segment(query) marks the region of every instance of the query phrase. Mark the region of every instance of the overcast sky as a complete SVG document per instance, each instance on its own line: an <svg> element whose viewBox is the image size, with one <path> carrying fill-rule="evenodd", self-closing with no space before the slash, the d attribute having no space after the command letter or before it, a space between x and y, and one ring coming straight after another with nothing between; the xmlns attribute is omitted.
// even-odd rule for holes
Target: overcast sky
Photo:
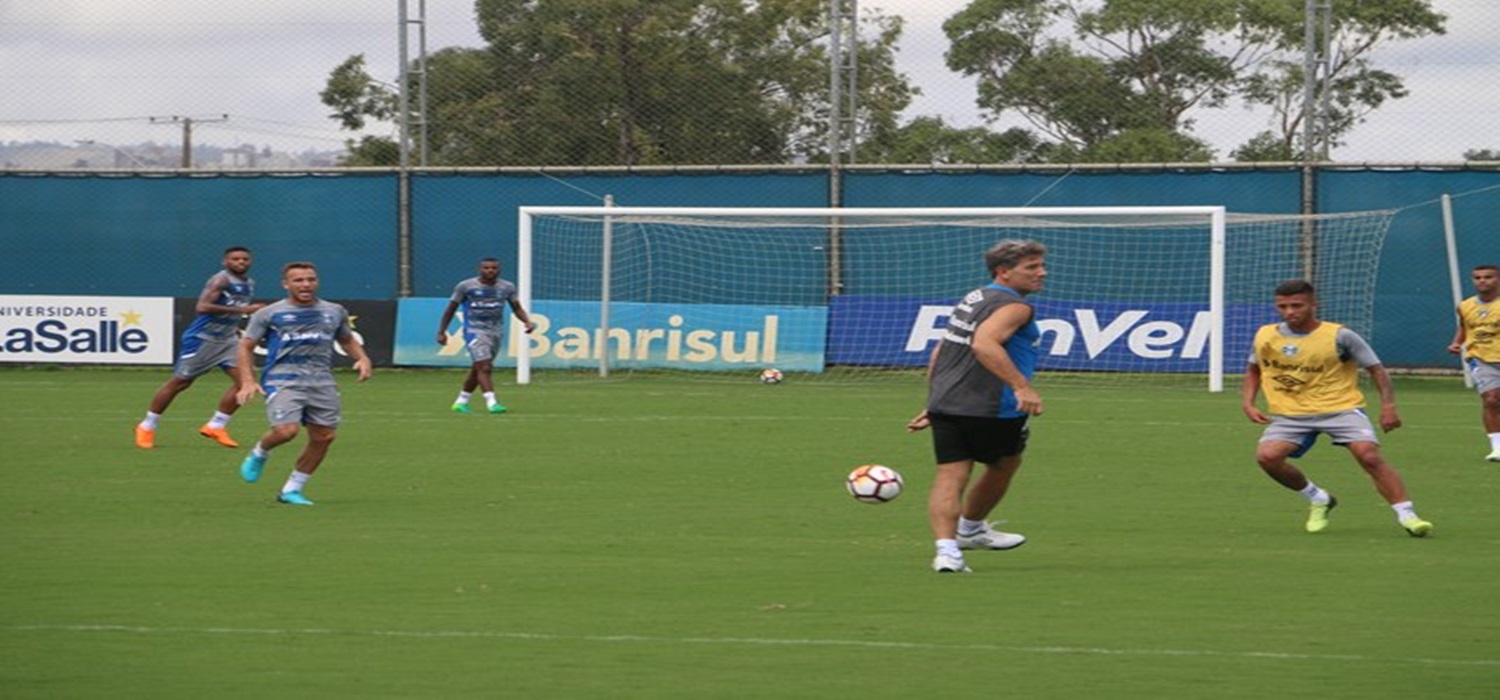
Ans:
<svg viewBox="0 0 1500 700"><path fill-rule="evenodd" d="M364 53L372 76L394 82L399 71L398 0L47 0L0 0L0 142L93 140L113 144L178 143L180 126L160 118L191 117L197 122L194 142L226 146L248 144L290 151L339 149L349 133L339 131L317 96L332 69L351 55ZM1449 16L1448 35L1388 44L1377 56L1377 65L1403 76L1411 95L1377 110L1333 156L1344 161L1453 161L1469 148L1500 148L1500 0L1433 0L1433 7ZM942 58L948 44L940 24L968 3L964 0L860 0L861 10L880 9L907 19L897 65L924 91L906 115L940 115L953 126L981 124L972 81L949 72ZM472 0L426 0L427 49L482 46L474 25ZM1214 144L1220 157L1268 124L1266 114L1234 109L1197 115L1197 133ZM415 17L421 0L408 0L408 9Z"/></svg>

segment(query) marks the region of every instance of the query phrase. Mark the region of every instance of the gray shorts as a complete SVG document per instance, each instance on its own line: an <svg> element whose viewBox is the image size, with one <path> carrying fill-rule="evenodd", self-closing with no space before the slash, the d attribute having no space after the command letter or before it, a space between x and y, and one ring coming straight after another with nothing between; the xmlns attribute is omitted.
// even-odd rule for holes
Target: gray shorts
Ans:
<svg viewBox="0 0 1500 700"><path fill-rule="evenodd" d="M1379 444L1378 436L1370 420L1361 408L1347 411L1307 416L1291 416L1273 415L1259 442L1279 441L1297 444L1301 446L1292 456L1300 456L1311 448L1319 434L1328 434L1334 445L1345 445L1355 442L1367 442Z"/></svg>
<svg viewBox="0 0 1500 700"><path fill-rule="evenodd" d="M312 387L286 387L275 390L266 398L266 412L269 423L273 426L295 423L328 427L337 427L341 419L341 396L336 386L316 386Z"/></svg>
<svg viewBox="0 0 1500 700"><path fill-rule="evenodd" d="M1476 390L1481 394L1500 389L1500 366L1482 361L1476 358L1470 358L1466 363L1466 368Z"/></svg>
<svg viewBox="0 0 1500 700"><path fill-rule="evenodd" d="M173 371L174 376L183 379L194 379L218 368L228 369L237 366L238 338L232 337L224 340L204 340L196 338L184 339L182 347Z"/></svg>
<svg viewBox="0 0 1500 700"><path fill-rule="evenodd" d="M501 336L497 333L466 333L466 347L473 362L492 361L496 358Z"/></svg>

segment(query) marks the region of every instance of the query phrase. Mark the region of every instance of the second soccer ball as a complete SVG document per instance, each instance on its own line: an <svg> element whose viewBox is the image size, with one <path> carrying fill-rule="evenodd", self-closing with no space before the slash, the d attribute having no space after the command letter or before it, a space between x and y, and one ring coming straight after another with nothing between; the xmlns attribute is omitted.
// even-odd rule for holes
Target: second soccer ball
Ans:
<svg viewBox="0 0 1500 700"><path fill-rule="evenodd" d="M759 382L766 384L776 384L782 382L784 378L783 374L780 370L773 368L769 368L762 371L759 376Z"/></svg>

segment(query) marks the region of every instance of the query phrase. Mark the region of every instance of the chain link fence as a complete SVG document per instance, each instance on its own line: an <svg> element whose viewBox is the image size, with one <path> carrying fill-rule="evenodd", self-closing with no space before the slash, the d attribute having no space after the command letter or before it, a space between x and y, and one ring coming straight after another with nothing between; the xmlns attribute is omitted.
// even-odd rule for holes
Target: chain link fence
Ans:
<svg viewBox="0 0 1500 700"><path fill-rule="evenodd" d="M1500 6L1489 0L518 0L273 1L215 6L181 0L56 1L0 4L0 161L6 169L293 169L349 166L520 167L754 165L842 163L985 164L1272 161L1445 162L1500 159L1500 135L1494 131L1500 92L1486 88L1500 68Z"/></svg>

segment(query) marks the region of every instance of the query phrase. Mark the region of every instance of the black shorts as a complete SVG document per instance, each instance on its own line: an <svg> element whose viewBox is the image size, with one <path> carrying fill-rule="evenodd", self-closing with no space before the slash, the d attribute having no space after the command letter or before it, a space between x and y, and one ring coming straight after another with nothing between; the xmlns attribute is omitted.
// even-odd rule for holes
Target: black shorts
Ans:
<svg viewBox="0 0 1500 700"><path fill-rule="evenodd" d="M1001 418L962 416L929 413L936 460L938 464L970 460L988 464L998 463L1003 457L1016 456L1024 452L1029 434L1028 416L1013 418Z"/></svg>

